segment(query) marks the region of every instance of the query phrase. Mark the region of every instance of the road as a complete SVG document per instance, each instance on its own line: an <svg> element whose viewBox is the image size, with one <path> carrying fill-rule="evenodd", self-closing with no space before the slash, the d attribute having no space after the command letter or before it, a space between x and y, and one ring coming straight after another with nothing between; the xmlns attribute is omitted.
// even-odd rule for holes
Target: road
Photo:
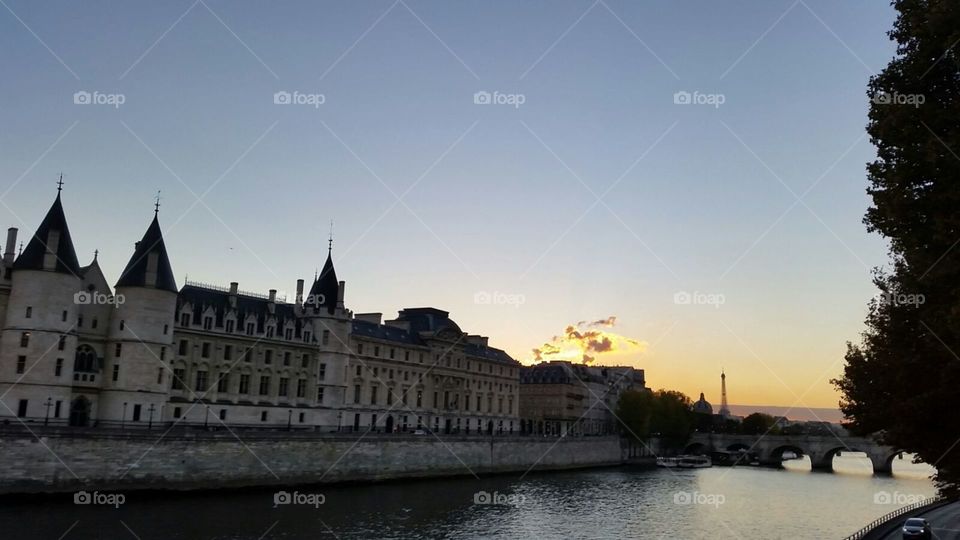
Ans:
<svg viewBox="0 0 960 540"><path fill-rule="evenodd" d="M922 517L928 520L931 525L934 540L960 540L960 502L954 502L927 512L923 512L914 517ZM902 539L900 527L908 516L904 516L897 519L897 527L891 532L882 538L886 540L898 540Z"/></svg>

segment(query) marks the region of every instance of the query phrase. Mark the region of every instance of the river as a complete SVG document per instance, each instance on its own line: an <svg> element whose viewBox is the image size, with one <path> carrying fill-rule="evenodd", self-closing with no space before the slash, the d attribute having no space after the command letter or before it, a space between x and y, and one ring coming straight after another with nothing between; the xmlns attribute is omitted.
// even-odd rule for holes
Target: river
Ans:
<svg viewBox="0 0 960 540"><path fill-rule="evenodd" d="M0 537L5 540L93 538L182 539L450 538L455 539L494 538L586 539L645 538L761 538L766 539L841 538L889 511L935 492L926 466L895 460L893 477L870 476L868 459L846 456L835 458L835 473L810 472L807 460L788 461L784 470L747 467L686 470L615 468L488 477L480 479L470 477L344 486L286 489L294 504L275 505L275 490L237 491L163 495L128 492L118 508L104 504L76 505L71 495L18 502L7 500L0 507ZM99 502L117 502L103 494Z"/></svg>

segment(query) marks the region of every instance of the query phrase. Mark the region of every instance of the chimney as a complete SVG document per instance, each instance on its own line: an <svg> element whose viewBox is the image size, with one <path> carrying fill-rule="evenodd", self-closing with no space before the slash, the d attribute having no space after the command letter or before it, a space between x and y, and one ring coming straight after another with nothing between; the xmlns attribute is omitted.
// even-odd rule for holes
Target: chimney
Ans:
<svg viewBox="0 0 960 540"><path fill-rule="evenodd" d="M302 305L303 300L304 280L302 279L297 279L295 304L299 306Z"/></svg>
<svg viewBox="0 0 960 540"><path fill-rule="evenodd" d="M341 281L340 280L338 290L338 296L337 300L336 307L341 309L344 308L345 283L345 281Z"/></svg>
<svg viewBox="0 0 960 540"><path fill-rule="evenodd" d="M14 227L10 227L7 234L6 248L3 255L3 262L6 267L10 267L14 261L14 253L17 237L18 229Z"/></svg>
<svg viewBox="0 0 960 540"><path fill-rule="evenodd" d="M238 287L238 282L231 282L230 285L229 300L231 307L235 308L237 303Z"/></svg>
<svg viewBox="0 0 960 540"><path fill-rule="evenodd" d="M270 289L269 292L269 302L272 304L276 302L277 289Z"/></svg>

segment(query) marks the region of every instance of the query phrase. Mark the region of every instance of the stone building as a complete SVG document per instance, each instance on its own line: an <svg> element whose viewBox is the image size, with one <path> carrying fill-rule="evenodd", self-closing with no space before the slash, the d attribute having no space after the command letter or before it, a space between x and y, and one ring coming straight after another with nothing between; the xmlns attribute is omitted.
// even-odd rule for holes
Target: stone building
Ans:
<svg viewBox="0 0 960 540"><path fill-rule="evenodd" d="M188 282L178 290L156 213L112 292L95 257L88 266L79 267L59 193L25 250L15 258L17 229L9 229L0 274L0 416L6 421L40 422L90 426L150 427L155 422L345 430L472 432L497 433L519 431L519 363L481 337L462 332L447 312L432 308L407 308L395 319L382 323L380 314L354 315L344 304L345 282L337 280L330 245L325 265L305 296L303 279L297 281L297 296L292 303L272 290L264 295L241 291L237 282L224 287Z"/></svg>
<svg viewBox="0 0 960 540"><path fill-rule="evenodd" d="M618 432L614 415L620 395L627 390L646 389L643 370L625 366L591 366L563 361L552 361L522 368L520 378L520 411L524 432L557 436L576 435L598 435Z"/></svg>

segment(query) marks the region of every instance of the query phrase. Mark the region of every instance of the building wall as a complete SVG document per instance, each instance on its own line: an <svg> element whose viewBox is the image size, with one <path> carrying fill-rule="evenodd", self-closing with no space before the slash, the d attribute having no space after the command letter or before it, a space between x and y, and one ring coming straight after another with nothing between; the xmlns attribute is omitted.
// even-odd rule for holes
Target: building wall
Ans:
<svg viewBox="0 0 960 540"><path fill-rule="evenodd" d="M171 433L158 441L155 433L126 433L118 438L46 434L47 449L28 434L0 436L0 453L7 463L0 473L0 494L44 491L163 489L204 489L245 486L277 486L472 474L617 465L621 462L620 440L615 437L552 440L508 437L489 439L446 437L442 443L430 436L370 435L363 437L333 437L241 434L242 443L229 433L184 437Z"/></svg>

